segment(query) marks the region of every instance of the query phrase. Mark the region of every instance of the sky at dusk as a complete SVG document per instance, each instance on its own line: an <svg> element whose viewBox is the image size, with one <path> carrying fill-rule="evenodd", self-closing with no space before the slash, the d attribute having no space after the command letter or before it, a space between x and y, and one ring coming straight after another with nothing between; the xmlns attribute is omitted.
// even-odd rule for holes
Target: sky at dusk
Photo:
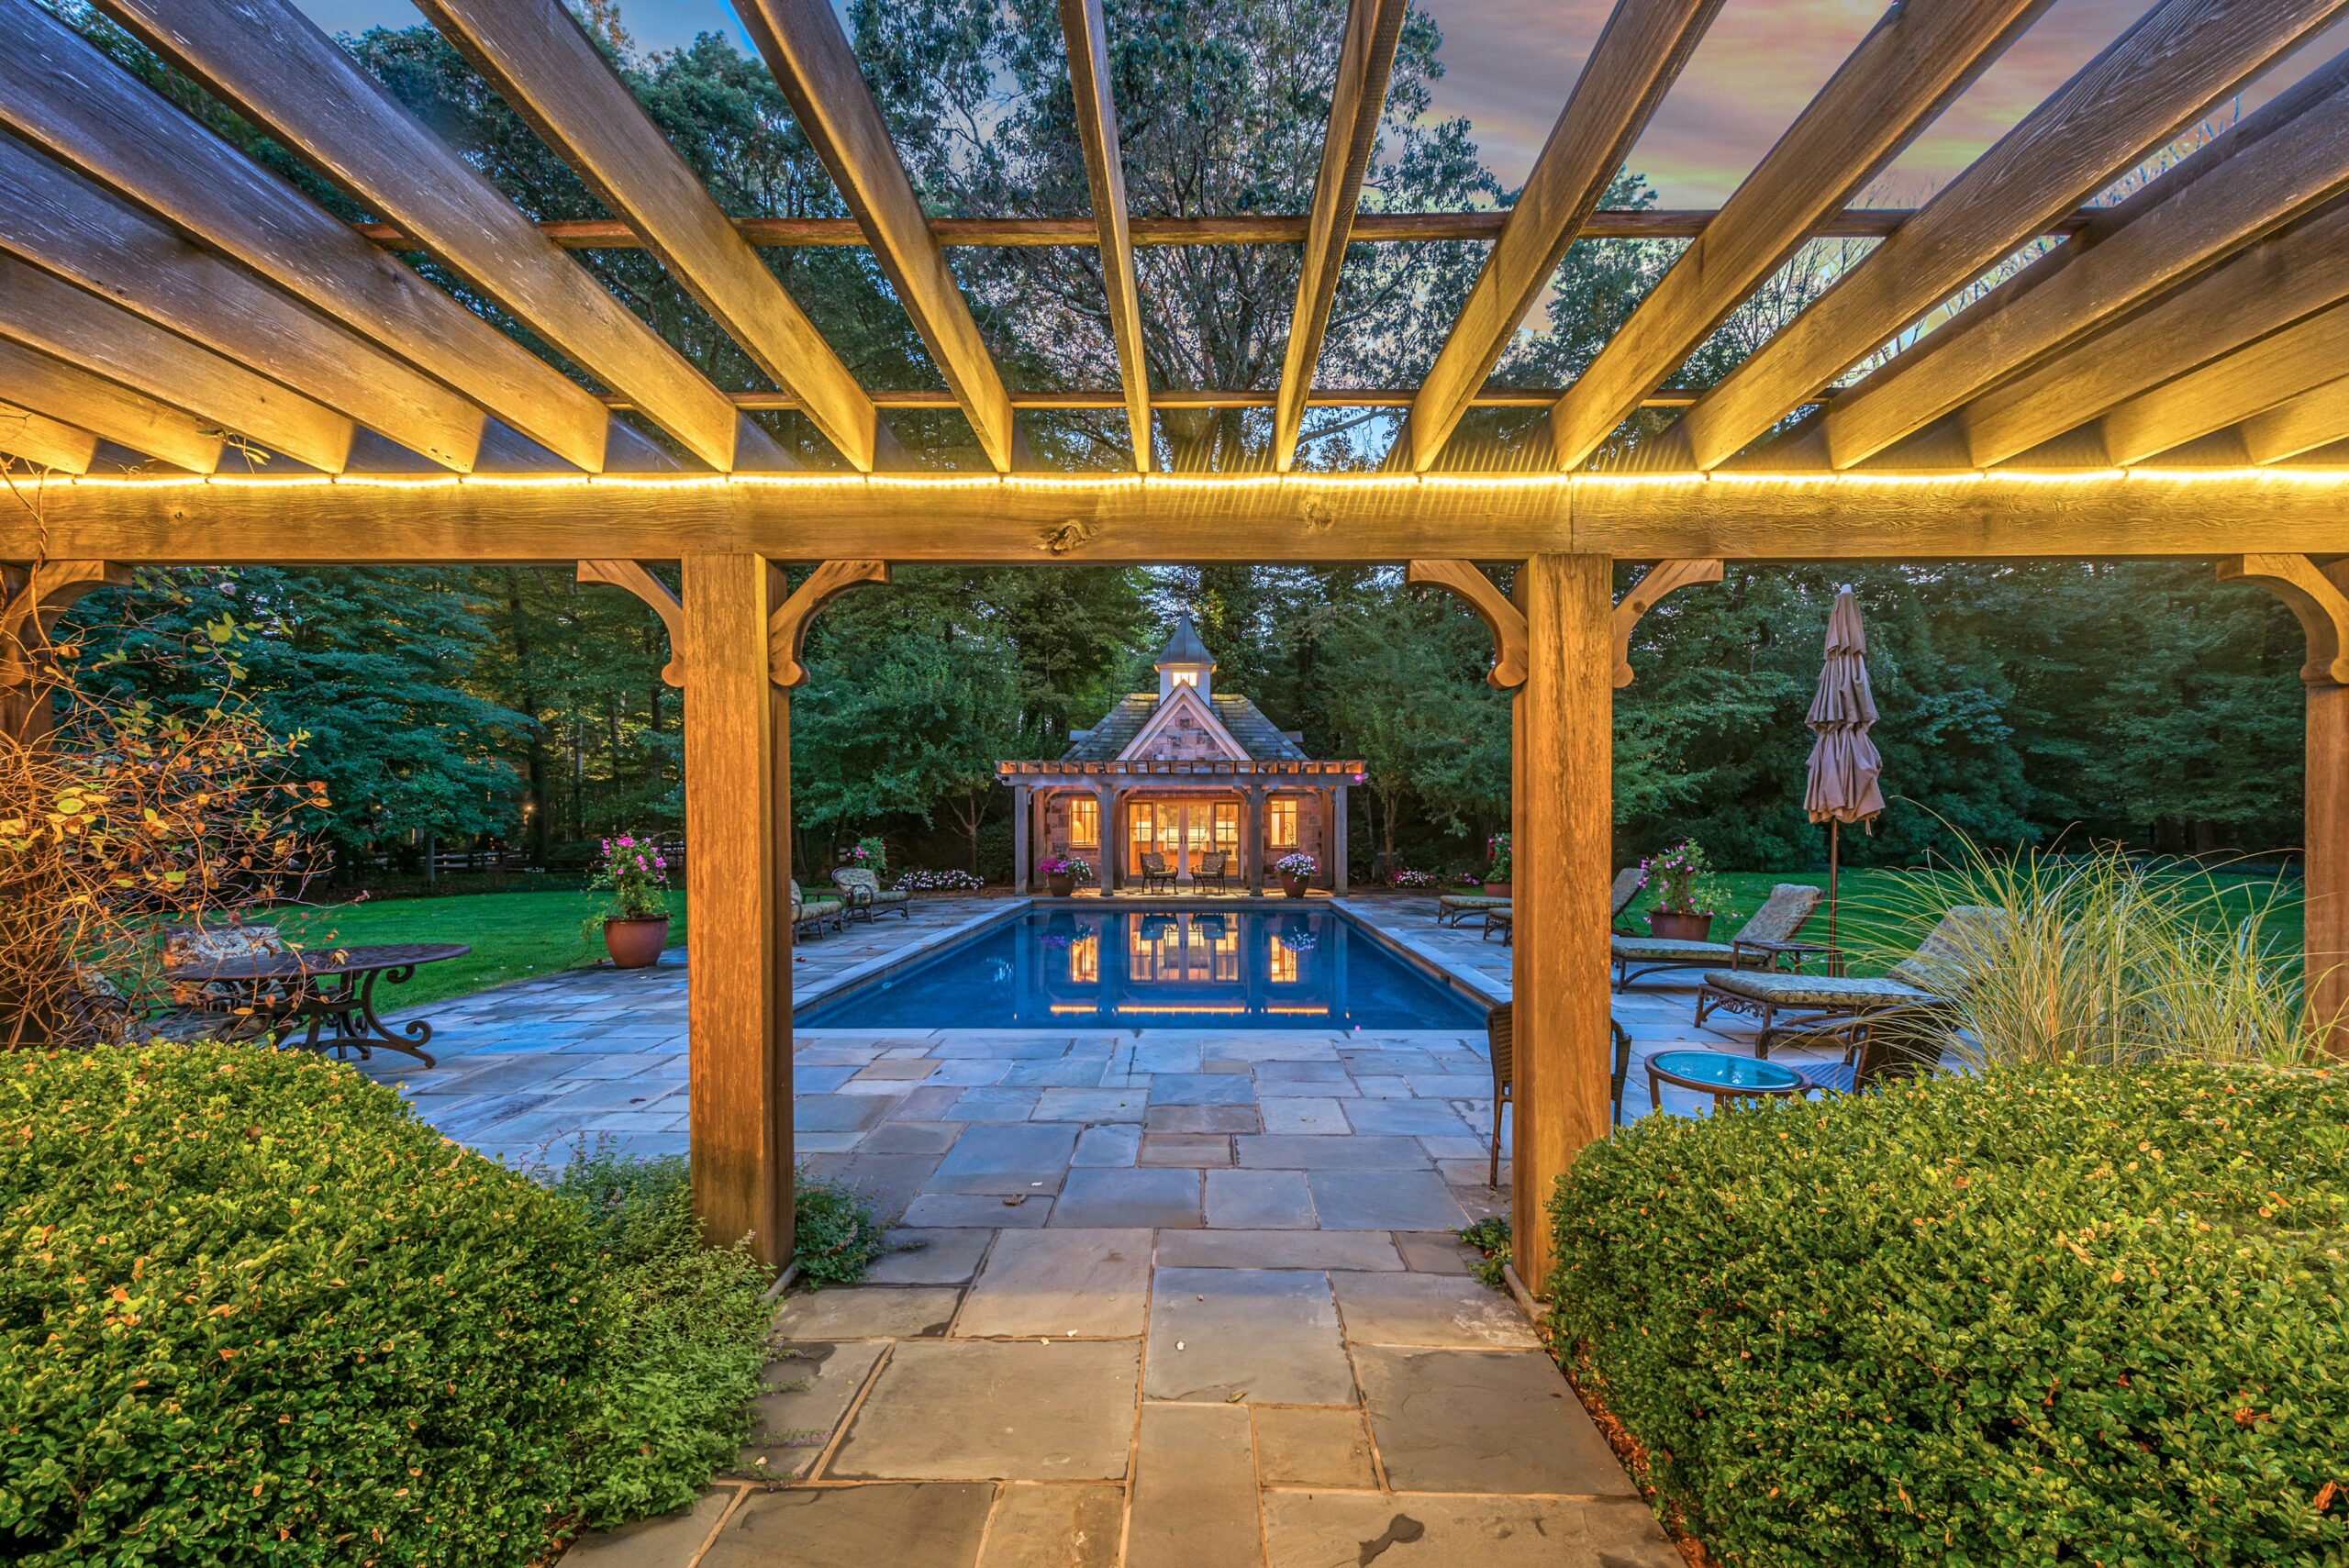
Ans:
<svg viewBox="0 0 2349 1568"><path fill-rule="evenodd" d="M1663 206L1713 206L1728 195L1885 8L1884 0L1729 0L1630 160L1656 185ZM1607 15L1610 0L1419 0L1443 29L1446 75L1435 89L1438 112L1467 117L1487 163L1507 185L1520 182L1545 139ZM1895 163L1867 197L1884 206L1919 201L1978 153L2144 11L2152 0L2055 0L2030 30ZM727 0L622 0L625 23L643 49L673 48L708 29L749 47ZM297 0L302 8L331 31L413 25L420 18L407 0ZM2348 28L2321 39L2270 74L2253 102L2349 42ZM1341 27L1344 6L1330 0L1331 26Z"/></svg>

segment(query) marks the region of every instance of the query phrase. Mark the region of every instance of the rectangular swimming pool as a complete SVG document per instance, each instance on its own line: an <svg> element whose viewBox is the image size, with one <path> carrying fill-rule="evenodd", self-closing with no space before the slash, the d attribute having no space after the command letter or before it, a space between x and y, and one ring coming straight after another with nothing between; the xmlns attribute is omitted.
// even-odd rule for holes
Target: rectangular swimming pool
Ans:
<svg viewBox="0 0 2349 1568"><path fill-rule="evenodd" d="M1178 910L1031 908L926 957L827 999L796 1017L802 1026L846 1028L1114 1028L1353 1030L1482 1029L1484 1007L1400 957L1343 914L1330 908L1242 908Z"/></svg>

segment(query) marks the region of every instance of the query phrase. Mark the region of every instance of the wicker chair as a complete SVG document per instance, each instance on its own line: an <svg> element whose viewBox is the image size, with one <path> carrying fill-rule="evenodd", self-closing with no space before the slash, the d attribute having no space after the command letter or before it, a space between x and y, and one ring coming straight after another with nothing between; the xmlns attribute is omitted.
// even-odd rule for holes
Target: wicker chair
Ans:
<svg viewBox="0 0 2349 1568"><path fill-rule="evenodd" d="M1194 887L1203 890L1211 889L1219 893L1228 892L1231 886L1230 867L1232 857L1228 851L1209 851L1201 854L1193 871Z"/></svg>
<svg viewBox="0 0 2349 1568"><path fill-rule="evenodd" d="M1798 1038L1805 1045L1840 1039L1843 1045L1842 1060L1830 1063L1787 1063L1804 1081L1806 1092L1831 1094L1862 1094L1887 1082L1932 1073L1940 1065L1940 1050L1918 1026L1930 1026L1934 1007L1892 1009L1833 1020L1803 1032Z"/></svg>
<svg viewBox="0 0 2349 1568"><path fill-rule="evenodd" d="M1514 1055L1514 1004L1510 1002L1495 1005L1487 1013L1488 1047L1494 1080L1493 1119L1487 1190L1497 1188L1502 1136L1504 1106L1512 1102ZM1624 1026L1609 1017L1613 1051L1610 1073L1610 1123L1620 1123L1621 1103L1631 1060L1631 1037Z"/></svg>
<svg viewBox="0 0 2349 1568"><path fill-rule="evenodd" d="M1164 891L1172 893L1174 889L1176 873L1163 853L1143 851L1139 857L1146 892Z"/></svg>
<svg viewBox="0 0 2349 1568"><path fill-rule="evenodd" d="M874 921L880 912L895 912L910 921L910 895L906 892L880 887L877 874L869 869L843 867L833 871L833 882L844 896L849 916Z"/></svg>
<svg viewBox="0 0 2349 1568"><path fill-rule="evenodd" d="M1777 884L1769 897L1729 942L1694 941L1617 934L1610 938L1610 961L1615 972L1615 990L1620 995L1632 980L1654 973L1685 969L1776 967L1773 956L1744 951L1740 944L1791 941L1824 901L1823 890L1805 884Z"/></svg>

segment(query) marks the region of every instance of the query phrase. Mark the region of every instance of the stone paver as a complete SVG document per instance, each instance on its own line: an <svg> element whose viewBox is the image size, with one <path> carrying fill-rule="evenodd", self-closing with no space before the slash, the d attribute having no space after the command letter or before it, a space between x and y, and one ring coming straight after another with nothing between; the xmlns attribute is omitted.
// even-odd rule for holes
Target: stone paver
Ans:
<svg viewBox="0 0 2349 1568"><path fill-rule="evenodd" d="M1132 1428L1138 1356L1134 1341L1052 1342L952 1340L900 1341L849 1426L846 1436L825 1473L840 1479L930 1479L1112 1480L1124 1478ZM863 1568L893 1561L878 1554L858 1565Z"/></svg>
<svg viewBox="0 0 2349 1568"><path fill-rule="evenodd" d="M785 1491L713 1487L696 1512L583 1541L573 1555L600 1568L1178 1568L1481 1564L1661 1568L1678 1560L1568 1388L1505 1298L1475 1285L1453 1229L1508 1201L1485 1185L1493 1092L1482 1030L1289 1031L820 1028L799 1030L794 1050L796 1155L811 1174L861 1189L914 1248L886 1254L866 1284L789 1298L777 1329L802 1356L774 1362L740 1473ZM362 1063L449 1135L517 1163L541 1164L585 1140L636 1156L685 1152L688 1113L684 955L651 970L548 976L431 1007L438 1069L384 1055ZM913 918L800 943L793 975L801 996L1008 908L1002 902L920 899ZM1509 950L1434 924L1431 898L1349 899L1346 908L1487 995L1508 995ZM1687 976L1660 976L1613 1003L1640 1056L1675 1046L1743 1049L1741 1022L1694 1029ZM1634 1060L1624 1119L1648 1113L1644 1073Z"/></svg>
<svg viewBox="0 0 2349 1568"><path fill-rule="evenodd" d="M1252 1568L1261 1562L1256 1478L1252 1461L1249 1411L1236 1406L1144 1405L1140 1426L1132 1510L1126 1551L1126 1568Z"/></svg>
<svg viewBox="0 0 2349 1568"><path fill-rule="evenodd" d="M998 1238L967 1297L954 1330L958 1337L1136 1338L1144 1330L1152 1235L1149 1229L1060 1229L1007 1232Z"/></svg>
<svg viewBox="0 0 2349 1568"><path fill-rule="evenodd" d="M1161 1268L1154 1283L1150 1318L1145 1392L1152 1399L1210 1401L1249 1400L1293 1404L1352 1404L1357 1397L1326 1274L1309 1271Z"/></svg>
<svg viewBox="0 0 2349 1568"><path fill-rule="evenodd" d="M750 1496L725 1520L699 1568L972 1568L994 1500L994 1487L983 1485L930 1484L788 1490Z"/></svg>
<svg viewBox="0 0 2349 1568"><path fill-rule="evenodd" d="M1553 1363L1542 1353L1356 1347L1353 1354L1378 1451L1393 1488L1407 1491L1637 1496L1627 1476Z"/></svg>

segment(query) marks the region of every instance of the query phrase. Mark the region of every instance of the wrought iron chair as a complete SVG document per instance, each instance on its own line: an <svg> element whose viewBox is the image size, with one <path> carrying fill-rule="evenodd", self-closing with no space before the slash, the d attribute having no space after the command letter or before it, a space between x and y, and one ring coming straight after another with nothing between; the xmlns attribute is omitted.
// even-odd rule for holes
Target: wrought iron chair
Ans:
<svg viewBox="0 0 2349 1568"><path fill-rule="evenodd" d="M1514 1058L1514 1005L1510 1002L1495 1005L1487 1013L1488 1047L1494 1080L1493 1118L1487 1190L1497 1189L1503 1128L1504 1107L1512 1102ZM1610 1073L1610 1124L1620 1124L1621 1104L1631 1060L1631 1037L1626 1028L1609 1016L1613 1051Z"/></svg>
<svg viewBox="0 0 2349 1568"><path fill-rule="evenodd" d="M1230 864L1232 857L1227 851L1202 853L1194 868L1194 886L1203 891L1210 889L1219 893L1229 893L1230 886Z"/></svg>
<svg viewBox="0 0 2349 1568"><path fill-rule="evenodd" d="M1164 854L1154 851L1143 851L1139 857L1146 893L1163 890L1172 894L1175 886L1175 871L1169 864Z"/></svg>

